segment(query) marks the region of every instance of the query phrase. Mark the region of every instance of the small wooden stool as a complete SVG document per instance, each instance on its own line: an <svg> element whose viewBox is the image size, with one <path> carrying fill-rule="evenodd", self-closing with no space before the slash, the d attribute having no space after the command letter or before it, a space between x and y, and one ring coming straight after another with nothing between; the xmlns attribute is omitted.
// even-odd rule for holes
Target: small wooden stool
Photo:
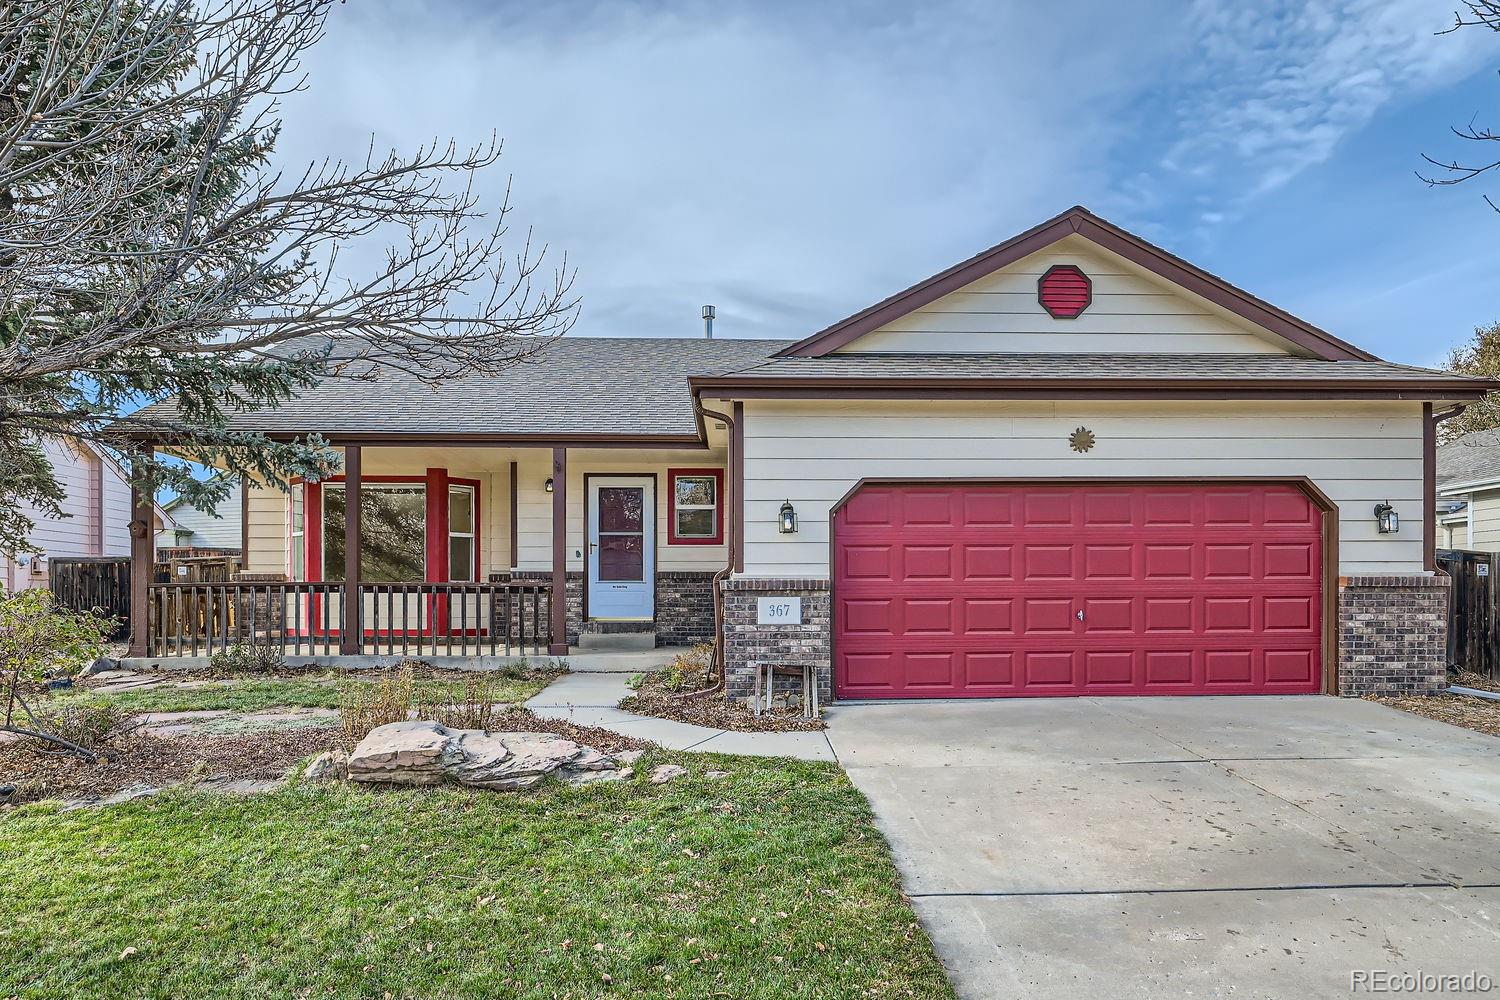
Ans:
<svg viewBox="0 0 1500 1000"><path fill-rule="evenodd" d="M793 677L800 676L802 681L802 713L805 718L819 718L819 699L816 669L813 664L789 665L767 661L754 663L755 686L752 703L754 715L759 716L771 710L774 696L774 679L778 676ZM763 689L765 696L763 705L762 698Z"/></svg>

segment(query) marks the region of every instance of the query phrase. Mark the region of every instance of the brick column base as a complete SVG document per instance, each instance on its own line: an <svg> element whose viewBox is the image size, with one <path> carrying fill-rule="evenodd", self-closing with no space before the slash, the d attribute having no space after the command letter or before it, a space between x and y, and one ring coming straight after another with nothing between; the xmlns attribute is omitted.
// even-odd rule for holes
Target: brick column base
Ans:
<svg viewBox="0 0 1500 1000"><path fill-rule="evenodd" d="M756 664L770 663L793 666L813 665L818 679L820 702L831 699L831 604L828 580L741 578L724 581L725 696L731 701L748 699L753 695ZM800 597L802 601L802 625L757 625L757 602L760 597ZM785 692L787 704L801 704L801 677L777 678L777 692Z"/></svg>
<svg viewBox="0 0 1500 1000"><path fill-rule="evenodd" d="M1449 578L1444 575L1425 576L1361 576L1340 578L1338 591L1339 693L1346 696L1417 694L1431 694L1446 688L1446 645Z"/></svg>

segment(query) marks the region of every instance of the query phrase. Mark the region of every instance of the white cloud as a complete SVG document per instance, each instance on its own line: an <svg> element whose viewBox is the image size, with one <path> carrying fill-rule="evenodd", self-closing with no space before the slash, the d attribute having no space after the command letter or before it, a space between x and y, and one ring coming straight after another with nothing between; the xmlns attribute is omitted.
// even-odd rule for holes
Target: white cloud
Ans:
<svg viewBox="0 0 1500 1000"><path fill-rule="evenodd" d="M1451 11L1428 0L1282 0L1249 4L1195 0L1187 23L1200 55L1174 89L1173 111L1179 135L1163 155L1162 166L1198 182L1209 181L1252 197L1277 189L1305 169L1328 160L1342 139L1366 125L1381 109L1394 102L1413 99L1473 72L1493 47L1493 39L1477 29L1439 35L1434 33L1451 25Z"/></svg>
<svg viewBox="0 0 1500 1000"><path fill-rule="evenodd" d="M492 197L512 171L518 217L577 265L585 307L578 333L695 334L700 303L716 301L724 334L799 336L1066 207L1101 181L1101 149L1115 139L1111 114L1125 94L1118 84L1151 59L1158 32L1142 24L1140 44L1121 45L1120 27L1081 20L1065 31L1048 11L956 2L918 8L821 10L761 5L572 5L460 11L451 5L395 6L367 1L336 10L327 37L310 58L311 89L290 103L281 154L294 162L329 150L360 151L372 131L380 142L408 148L434 135L478 138L496 129L506 140L506 155L487 185Z"/></svg>

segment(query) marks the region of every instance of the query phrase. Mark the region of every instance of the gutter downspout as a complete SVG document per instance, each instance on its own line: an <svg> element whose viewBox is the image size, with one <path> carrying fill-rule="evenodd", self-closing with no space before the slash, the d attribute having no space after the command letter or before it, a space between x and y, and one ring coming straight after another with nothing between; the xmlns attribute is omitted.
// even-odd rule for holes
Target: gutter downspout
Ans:
<svg viewBox="0 0 1500 1000"><path fill-rule="evenodd" d="M695 697L718 692L724 688L726 680L726 653L724 646L722 582L734 571L736 550L736 533L741 530L738 518L732 471L734 467L734 419L727 414L705 408L698 394L693 393L693 410L702 418L722 421L729 430L727 446L727 463L730 473L724 477L725 486L724 507L726 518L726 540L728 544L727 562L724 568L714 574L711 583L714 617L713 664L718 674L718 682L708 688L675 697ZM704 435L706 441L707 431L705 426Z"/></svg>

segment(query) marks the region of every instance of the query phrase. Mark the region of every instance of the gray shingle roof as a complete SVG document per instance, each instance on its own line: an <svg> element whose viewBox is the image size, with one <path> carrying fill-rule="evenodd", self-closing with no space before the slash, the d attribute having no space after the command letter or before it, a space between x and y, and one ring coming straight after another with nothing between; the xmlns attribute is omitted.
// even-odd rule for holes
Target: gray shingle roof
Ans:
<svg viewBox="0 0 1500 1000"><path fill-rule="evenodd" d="M688 378L713 375L744 366L785 346L789 341L686 338L589 338L566 336L547 346L539 355L497 374L454 378L435 386L387 369L369 379L331 378L278 407L232 415L233 428L276 434L404 433L481 433L501 435L697 435ZM171 417L170 402L143 410L143 415Z"/></svg>
<svg viewBox="0 0 1500 1000"><path fill-rule="evenodd" d="M1437 481L1439 486L1492 478L1500 478L1500 428L1472 432L1437 448Z"/></svg>
<svg viewBox="0 0 1500 1000"><path fill-rule="evenodd" d="M753 362L729 374L749 378L879 378L1006 379L1010 378L1229 379L1371 379L1451 382L1457 389L1470 381L1461 376L1382 361L1333 361L1284 355L1042 354L931 354L917 355L846 353L814 358L789 357Z"/></svg>

